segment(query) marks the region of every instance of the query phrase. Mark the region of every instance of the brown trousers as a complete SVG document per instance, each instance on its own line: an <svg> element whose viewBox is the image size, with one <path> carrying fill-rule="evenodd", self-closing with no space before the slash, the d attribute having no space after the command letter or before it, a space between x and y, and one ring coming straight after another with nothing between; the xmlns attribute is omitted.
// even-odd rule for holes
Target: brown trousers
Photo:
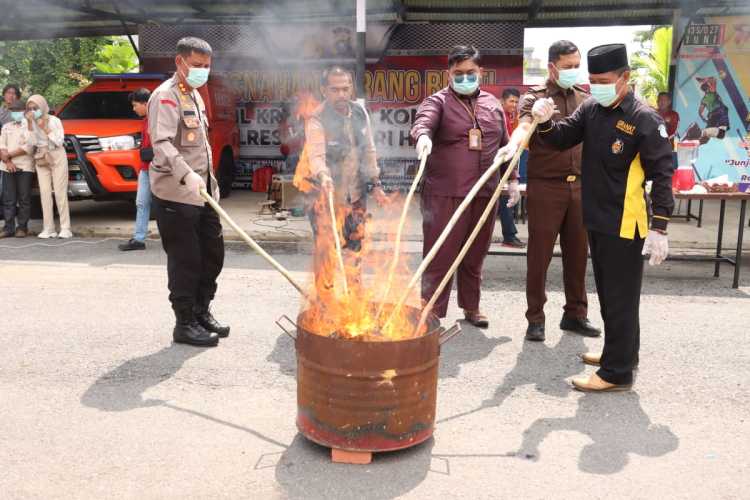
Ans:
<svg viewBox="0 0 750 500"><path fill-rule="evenodd" d="M475 198L460 218L436 256L423 275L422 280L422 298L425 303L429 301L461 250L468 237L475 227L490 198ZM459 307L468 310L479 310L482 265L490 245L497 212L496 206L456 271ZM423 257L428 253L446 226L448 222L464 198L437 196L422 196L421 205L423 220ZM433 313L442 319L446 316L452 285L452 280L439 297L434 306Z"/></svg>
<svg viewBox="0 0 750 500"><path fill-rule="evenodd" d="M587 262L587 234L583 224L581 190L580 180L568 183L564 180L530 179L527 188L528 229L529 233L527 256L527 282L526 291L528 308L526 316L529 323L545 323L544 306L547 300L545 289L547 272L554 250L555 243L559 234L563 265L563 277L566 300L564 314L572 318L586 318L588 305L586 296L585 277Z"/></svg>

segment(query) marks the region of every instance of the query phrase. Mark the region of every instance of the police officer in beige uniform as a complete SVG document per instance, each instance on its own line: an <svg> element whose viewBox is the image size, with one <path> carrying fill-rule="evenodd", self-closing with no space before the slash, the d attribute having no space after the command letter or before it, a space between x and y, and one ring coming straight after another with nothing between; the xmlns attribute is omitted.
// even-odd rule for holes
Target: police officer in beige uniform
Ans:
<svg viewBox="0 0 750 500"><path fill-rule="evenodd" d="M199 192L205 188L215 199L219 200L219 188L212 171L212 157L208 137L208 123L204 103L197 89L207 83L213 49L204 40L188 37L177 42L176 74L152 93L148 106L149 130L153 145L154 157L150 167L150 181L157 223L168 260L168 275L169 299L175 312L176 320L173 336L175 342L201 346L216 346L220 337L228 336L229 328L218 323L208 309L217 289L216 280L222 269L224 258L224 244L219 216L205 203Z"/></svg>

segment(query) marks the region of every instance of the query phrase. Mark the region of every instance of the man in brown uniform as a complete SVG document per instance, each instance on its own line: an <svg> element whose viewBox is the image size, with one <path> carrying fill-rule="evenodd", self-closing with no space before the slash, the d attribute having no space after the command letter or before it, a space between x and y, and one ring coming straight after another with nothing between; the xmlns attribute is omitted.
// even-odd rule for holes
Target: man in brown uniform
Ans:
<svg viewBox="0 0 750 500"><path fill-rule="evenodd" d="M173 338L175 342L201 346L216 346L219 338L229 336L229 327L220 325L212 316L209 307L217 288L216 280L222 269L224 258L224 245L221 225L218 216L206 203L199 193L205 188L215 199L219 200L219 188L212 171L212 157L208 137L209 124L204 103L198 91L208 80L212 51L208 42L188 36L177 43L176 74L152 92L148 105L149 129L154 154L149 175L157 223L167 257L169 298L176 316Z"/></svg>
<svg viewBox="0 0 750 500"><path fill-rule="evenodd" d="M428 155L422 199L423 229L423 256L429 252L458 207L483 173L492 165L496 157L506 161L511 158L516 149L508 145L508 135L499 101L492 95L480 89L481 72L479 51L474 47L458 46L453 48L448 58L450 85L425 99L418 110L410 136L416 141L418 156ZM428 301L451 266L487 206L499 180L499 174L487 182L453 229L448 238L424 274L422 282L422 300ZM488 327L488 319L479 310L482 265L491 241L496 215L496 211L482 228L457 271L458 304L464 311L465 319L475 326L484 328ZM451 287L447 286L436 303L433 312L441 318L446 316ZM520 199L517 176L513 171L509 185L509 207Z"/></svg>
<svg viewBox="0 0 750 500"><path fill-rule="evenodd" d="M601 334L588 320L587 299L585 283L587 260L587 238L582 216L581 185L581 145L562 152L541 142L535 135L530 145L527 174L528 179L527 190L528 226L529 236L527 258L527 319L529 323L526 334L526 340L541 341L545 340L545 316L543 308L546 301L546 276L556 241L559 234L563 261L563 276L566 302L560 328L593 337ZM528 131L532 120L531 109L538 98L552 98L558 110L557 119L562 119L573 113L589 94L576 85L581 58L579 50L573 43L564 40L553 43L549 49L548 78L546 85L532 88L522 99L519 126L510 141L519 144Z"/></svg>

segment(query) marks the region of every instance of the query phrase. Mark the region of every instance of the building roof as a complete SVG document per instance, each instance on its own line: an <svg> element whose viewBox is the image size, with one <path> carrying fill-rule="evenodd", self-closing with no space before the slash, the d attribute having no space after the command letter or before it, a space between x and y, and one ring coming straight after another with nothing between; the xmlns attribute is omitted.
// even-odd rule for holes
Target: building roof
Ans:
<svg viewBox="0 0 750 500"><path fill-rule="evenodd" d="M0 40L106 35L136 34L141 26L175 25L185 27L210 24L223 25L231 24L317 22L354 23L354 2L349 0L309 0L305 1L281 0L66 0L23 0L19 1L3 1L3 22L0 26ZM725 15L750 14L750 3L745 0L497 0L367 0L368 21L389 24L436 22L518 22L528 26L543 27L650 24L670 23L676 8L700 15Z"/></svg>

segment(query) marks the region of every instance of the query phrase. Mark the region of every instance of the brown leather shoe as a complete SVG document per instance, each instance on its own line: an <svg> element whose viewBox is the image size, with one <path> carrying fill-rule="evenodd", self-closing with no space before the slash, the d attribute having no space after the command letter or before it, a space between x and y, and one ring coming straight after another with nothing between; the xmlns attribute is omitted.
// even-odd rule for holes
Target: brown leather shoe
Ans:
<svg viewBox="0 0 750 500"><path fill-rule="evenodd" d="M15 237L18 238L24 238L28 236L28 230L22 228L18 228L17 230L16 228Z"/></svg>
<svg viewBox="0 0 750 500"><path fill-rule="evenodd" d="M601 362L601 354L599 353L587 352L589 353L584 353L580 355L581 359L585 364L593 366L600 366Z"/></svg>
<svg viewBox="0 0 750 500"><path fill-rule="evenodd" d="M480 328L488 328L489 325L488 318L479 311L472 311L464 310L465 320L474 326Z"/></svg>
<svg viewBox="0 0 750 500"><path fill-rule="evenodd" d="M588 378L576 378L571 381L575 389L585 392L613 392L628 391L632 388L632 384L624 384L620 385L607 382L602 379L595 373Z"/></svg>

